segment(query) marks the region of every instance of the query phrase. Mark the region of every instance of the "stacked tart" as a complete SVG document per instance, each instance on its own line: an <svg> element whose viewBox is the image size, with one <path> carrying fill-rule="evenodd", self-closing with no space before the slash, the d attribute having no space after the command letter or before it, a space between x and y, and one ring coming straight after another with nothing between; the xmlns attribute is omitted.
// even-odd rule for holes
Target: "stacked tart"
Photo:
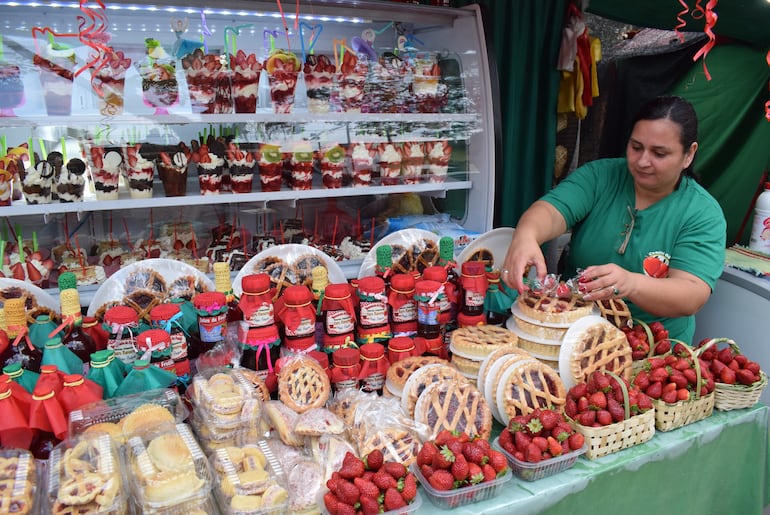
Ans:
<svg viewBox="0 0 770 515"><path fill-rule="evenodd" d="M517 335L505 328L489 325L480 325L460 328L452 331L449 348L452 353L452 362L463 375L475 383L483 359L499 348L510 346L517 346L518 340Z"/></svg>

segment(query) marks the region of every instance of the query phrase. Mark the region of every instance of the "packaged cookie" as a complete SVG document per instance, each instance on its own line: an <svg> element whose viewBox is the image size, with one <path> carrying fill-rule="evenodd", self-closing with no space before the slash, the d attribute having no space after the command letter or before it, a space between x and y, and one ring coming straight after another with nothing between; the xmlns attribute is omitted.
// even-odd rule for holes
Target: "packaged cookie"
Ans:
<svg viewBox="0 0 770 515"><path fill-rule="evenodd" d="M0 449L0 482L3 486L3 492L0 496L0 513L6 513L24 515L38 512L37 491L37 476L38 472L33 455L29 451L21 449Z"/></svg>
<svg viewBox="0 0 770 515"><path fill-rule="evenodd" d="M121 472L122 466L114 441L107 434L97 434L68 440L60 444L52 450L49 458L47 480L47 499L49 513L56 514L81 513L106 514L127 514L127 505L126 490Z"/></svg>
<svg viewBox="0 0 770 515"><path fill-rule="evenodd" d="M235 446L217 449L209 457L211 466L214 472L216 498L221 512L226 515L282 513L287 510L289 494L286 485L286 479L280 463L276 458L266 441L262 440L253 445Z"/></svg>
<svg viewBox="0 0 770 515"><path fill-rule="evenodd" d="M188 426L184 424L177 424L173 430L136 436L129 438L126 445L126 467L131 491L140 512L145 514L164 513L181 513L199 509L203 506L211 493L213 481L211 470L207 459Z"/></svg>

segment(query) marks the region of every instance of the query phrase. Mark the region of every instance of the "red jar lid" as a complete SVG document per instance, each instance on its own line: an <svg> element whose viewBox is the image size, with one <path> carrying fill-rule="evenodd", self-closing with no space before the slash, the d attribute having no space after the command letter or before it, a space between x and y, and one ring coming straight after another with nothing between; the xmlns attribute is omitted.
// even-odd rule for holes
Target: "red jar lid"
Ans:
<svg viewBox="0 0 770 515"><path fill-rule="evenodd" d="M310 351L307 355L318 362L324 370L328 370L329 366L329 361L328 354L322 351L314 350L315 351Z"/></svg>
<svg viewBox="0 0 770 515"><path fill-rule="evenodd" d="M367 276L359 279L358 284L358 291L362 294L369 295L379 293L383 293L385 288L385 283L383 279L377 276Z"/></svg>
<svg viewBox="0 0 770 515"><path fill-rule="evenodd" d="M193 298L193 304L196 309L205 309L214 306L223 307L227 303L225 294L220 292L205 292L197 294Z"/></svg>
<svg viewBox="0 0 770 515"><path fill-rule="evenodd" d="M275 324L271 324L266 326L249 328L246 337L247 341L243 343L252 344L252 342L273 341L279 338L278 330Z"/></svg>
<svg viewBox="0 0 770 515"><path fill-rule="evenodd" d="M285 288L283 295L285 305L299 305L313 301L313 295L310 289L304 285L293 285Z"/></svg>
<svg viewBox="0 0 770 515"><path fill-rule="evenodd" d="M360 357L371 360L375 360L384 357L385 353L385 347L381 344L374 342L363 345L359 347Z"/></svg>
<svg viewBox="0 0 770 515"><path fill-rule="evenodd" d="M142 350L146 350L152 346L156 348L155 350L163 350L171 346L171 337L169 333L162 329L150 329L143 332L137 336L136 343L137 347Z"/></svg>
<svg viewBox="0 0 770 515"><path fill-rule="evenodd" d="M152 308L150 312L151 321L157 322L169 320L181 311L179 305L172 303L163 303L165 304L160 304Z"/></svg>
<svg viewBox="0 0 770 515"><path fill-rule="evenodd" d="M415 285L415 279L413 275L409 274L394 274L391 279L391 290L398 290L398 292L413 292Z"/></svg>
<svg viewBox="0 0 770 515"><path fill-rule="evenodd" d="M331 300L341 300L346 299L350 297L350 290L348 284L344 283L338 283L336 284L328 284L324 291L324 298Z"/></svg>
<svg viewBox="0 0 770 515"><path fill-rule="evenodd" d="M323 336L322 345L327 348L332 347L339 347L348 343L355 342L354 334L352 332L336 335L332 335L324 334Z"/></svg>
<svg viewBox="0 0 770 515"><path fill-rule="evenodd" d="M415 345L413 339L409 337L405 336L399 336L390 339L388 346L389 350L397 352L410 352L415 349Z"/></svg>
<svg viewBox="0 0 770 515"><path fill-rule="evenodd" d="M269 292L271 284L269 275L265 273L260 273L258 274L253 274L245 275L242 279L242 289L244 293L261 294Z"/></svg>
<svg viewBox="0 0 770 515"><path fill-rule="evenodd" d="M437 281L443 283L447 281L448 276L446 268L439 266L434 265L426 268L422 274L423 279L428 280Z"/></svg>
<svg viewBox="0 0 770 515"><path fill-rule="evenodd" d="M333 352L332 357L333 364L336 366L353 366L359 363L360 359L360 351L355 348L342 348Z"/></svg>
<svg viewBox="0 0 770 515"><path fill-rule="evenodd" d="M84 316L82 320L82 325L85 329L86 328L92 327L98 324L98 319L95 317Z"/></svg>
<svg viewBox="0 0 770 515"><path fill-rule="evenodd" d="M421 280L416 282L415 287L415 295L422 296L431 295L438 291L442 287L442 283L436 281L428 280Z"/></svg>
<svg viewBox="0 0 770 515"><path fill-rule="evenodd" d="M138 315L134 309L126 306L113 306L106 311L104 315L104 322L110 325L114 324L123 325L134 323L134 324L138 323Z"/></svg>
<svg viewBox="0 0 770 515"><path fill-rule="evenodd" d="M461 269L461 274L467 276L478 276L485 275L486 271L486 267L484 263L479 261L467 261L462 264Z"/></svg>

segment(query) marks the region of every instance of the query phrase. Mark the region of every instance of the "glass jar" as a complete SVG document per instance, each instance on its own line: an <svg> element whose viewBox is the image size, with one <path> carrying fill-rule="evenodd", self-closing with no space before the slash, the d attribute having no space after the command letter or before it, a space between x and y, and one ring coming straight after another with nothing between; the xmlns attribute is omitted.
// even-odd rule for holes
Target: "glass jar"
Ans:
<svg viewBox="0 0 770 515"><path fill-rule="evenodd" d="M462 292L461 303L461 313L466 317L475 317L480 315L484 316L484 302L488 284L485 267L484 263L471 261L462 263L460 283Z"/></svg>
<svg viewBox="0 0 770 515"><path fill-rule="evenodd" d="M239 304L243 316L243 320L251 327L262 327L271 325L275 323L275 314L274 305L272 300L273 294L271 290L271 283L269 275L265 273L251 274L243 276L241 284L243 292Z"/></svg>
<svg viewBox="0 0 770 515"><path fill-rule="evenodd" d="M382 396L386 375L389 365L385 352L385 348L382 344L376 343L366 343L359 348L361 364L359 375L359 384L362 391L367 392L376 392Z"/></svg>
<svg viewBox="0 0 770 515"><path fill-rule="evenodd" d="M157 329L162 329L170 335L171 343L171 357L174 362L174 366L176 374L185 385L189 383L189 376L191 372L188 356L188 350L189 344L182 323L183 314L179 306L173 303L164 303L153 307L150 312L150 319L152 328Z"/></svg>
<svg viewBox="0 0 770 515"><path fill-rule="evenodd" d="M25 300L21 298L13 298L5 301L4 308L7 332L3 331L0 335L1 342L0 347L0 368L19 362L23 368L35 372L39 372L42 359L42 353L30 340L26 314Z"/></svg>
<svg viewBox="0 0 770 515"><path fill-rule="evenodd" d="M335 392L340 392L349 389L358 389L360 369L360 354L359 349L349 347L347 348L340 348L332 353L332 384Z"/></svg>
<svg viewBox="0 0 770 515"><path fill-rule="evenodd" d="M356 341L360 344L375 342L387 342L391 336L388 303L385 280L377 276L362 277L358 282L357 290L358 302L358 325L356 331Z"/></svg>
<svg viewBox="0 0 770 515"><path fill-rule="evenodd" d="M138 315L135 310L127 306L122 306L118 305L105 310L103 326L109 335L106 347L114 352L116 358L129 365L137 359L136 342L136 335L138 331Z"/></svg>
<svg viewBox="0 0 770 515"><path fill-rule="evenodd" d="M240 366L256 371L261 379L266 380L268 375L275 374L274 365L278 359L281 341L276 324L260 327L250 327L244 323L239 330L238 342L241 349Z"/></svg>
<svg viewBox="0 0 770 515"><path fill-rule="evenodd" d="M203 292L194 296L192 300L198 317L199 341L191 342L188 346L188 359L195 359L200 355L210 350L217 344L226 338L227 330L227 319L228 307L225 294L218 292Z"/></svg>
<svg viewBox="0 0 770 515"><path fill-rule="evenodd" d="M414 336L417 331L417 304L414 299L415 285L415 277L411 274L394 274L391 279L391 283L390 292L388 296L391 329L394 335L407 336Z"/></svg>
<svg viewBox="0 0 770 515"><path fill-rule="evenodd" d="M162 329L151 329L141 333L137 338L136 345L139 355L136 359L146 361L160 369L175 373L175 364L172 355L171 337L169 333Z"/></svg>
<svg viewBox="0 0 770 515"><path fill-rule="evenodd" d="M306 285L294 285L286 288L283 294L279 299L275 318L280 322L283 334L282 340L288 354L306 353L312 350L316 350L315 332L316 316L312 302L313 298L312 293Z"/></svg>
<svg viewBox="0 0 770 515"><path fill-rule="evenodd" d="M330 336L335 336L349 334L352 336L355 326L356 316L355 311L355 307L348 284L330 284L326 286L319 310L323 321L323 328L326 334Z"/></svg>
<svg viewBox="0 0 770 515"><path fill-rule="evenodd" d="M426 280L416 281L414 298L417 302L417 335L429 339L433 339L441 337L442 333L442 328L440 320L440 313L441 299L445 297L442 284L436 281Z"/></svg>

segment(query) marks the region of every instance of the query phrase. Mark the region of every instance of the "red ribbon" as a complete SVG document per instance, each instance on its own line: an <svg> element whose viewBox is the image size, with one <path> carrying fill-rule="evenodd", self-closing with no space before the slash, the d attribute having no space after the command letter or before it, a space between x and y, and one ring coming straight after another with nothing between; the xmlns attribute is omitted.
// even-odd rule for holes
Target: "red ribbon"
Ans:
<svg viewBox="0 0 770 515"><path fill-rule="evenodd" d="M770 122L770 100L768 100L765 104L765 115L766 119ZM769 67L770 65L770 51L769 49L766 55L766 61ZM768 89L770 92L770 81L768 84Z"/></svg>
<svg viewBox="0 0 770 515"><path fill-rule="evenodd" d="M34 350L35 348L32 343L29 337L29 331L27 326L17 326L15 327L8 327L9 330L13 330L18 331L17 335L15 339L12 344L14 347L20 343L23 338L25 340L30 350Z"/></svg>
<svg viewBox="0 0 770 515"><path fill-rule="evenodd" d="M717 21L718 17L714 9L718 3L717 0L709 0L704 9L700 4L702 0L697 0L695 10L703 14L705 21L704 33L708 36L709 40L693 57L693 61L697 61L702 55L704 72L707 80L710 81L711 77L706 65L705 58L715 44L716 38L713 29ZM693 13L693 18L698 19L694 14Z"/></svg>
<svg viewBox="0 0 770 515"><path fill-rule="evenodd" d="M685 38L684 37L680 30L685 28L687 24L683 18L683 16L689 12L689 8L685 0L679 0L679 2L682 6L683 10L677 13L677 17L676 18L679 23L675 26L674 30L677 35L679 40L683 43Z"/></svg>

